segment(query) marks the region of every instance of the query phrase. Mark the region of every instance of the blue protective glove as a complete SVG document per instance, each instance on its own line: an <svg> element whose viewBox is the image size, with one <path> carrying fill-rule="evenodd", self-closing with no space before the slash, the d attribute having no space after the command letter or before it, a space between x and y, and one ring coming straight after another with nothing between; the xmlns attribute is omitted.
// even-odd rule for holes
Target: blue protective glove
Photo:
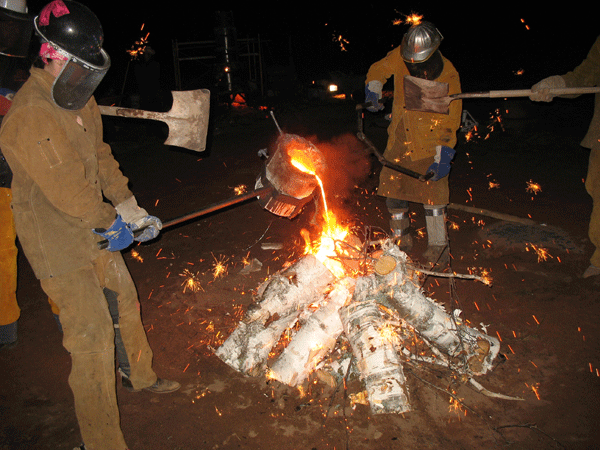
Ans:
<svg viewBox="0 0 600 450"><path fill-rule="evenodd" d="M454 157L456 152L453 148L445 146L438 145L436 148L436 155L434 158L434 162L427 170L427 174L431 173L435 174L428 181L436 181L448 175L450 171L451 167L451 162Z"/></svg>
<svg viewBox="0 0 600 450"><path fill-rule="evenodd" d="M116 219L108 229L98 228L91 230L96 234L101 236L108 241L108 245L107 250L112 251L119 251L128 247L133 243L134 237L132 232L127 223L123 220L121 216L117 215Z"/></svg>
<svg viewBox="0 0 600 450"><path fill-rule="evenodd" d="M384 105L380 101L382 98L382 83L378 81L371 81L365 85L365 102L368 103L370 102L373 105L366 109L371 112L376 112L384 109Z"/></svg>

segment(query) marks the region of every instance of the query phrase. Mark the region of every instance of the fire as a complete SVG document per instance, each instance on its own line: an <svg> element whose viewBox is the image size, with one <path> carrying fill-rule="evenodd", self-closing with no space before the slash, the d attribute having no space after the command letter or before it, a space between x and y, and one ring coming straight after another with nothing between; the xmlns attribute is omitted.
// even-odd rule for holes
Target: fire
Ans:
<svg viewBox="0 0 600 450"><path fill-rule="evenodd" d="M346 270L343 264L337 258L342 255L343 251L339 245L348 235L349 229L339 224L334 214L328 211L326 215L325 223L319 239L312 242L307 230L301 230L305 243L305 254L312 254L328 268L336 277L340 278L346 275Z"/></svg>
<svg viewBox="0 0 600 450"><path fill-rule="evenodd" d="M343 241L348 235L349 229L339 223L336 217L328 208L323 184L321 178L316 173L312 160L309 159L306 153L300 150L292 150L290 153L292 165L302 172L315 176L320 187L322 196L324 211L324 226L320 237L316 242L312 242L307 231L302 229L301 233L305 241L305 254L313 254L320 261L338 278L345 276L346 271L342 263L336 259L341 253L338 243Z"/></svg>

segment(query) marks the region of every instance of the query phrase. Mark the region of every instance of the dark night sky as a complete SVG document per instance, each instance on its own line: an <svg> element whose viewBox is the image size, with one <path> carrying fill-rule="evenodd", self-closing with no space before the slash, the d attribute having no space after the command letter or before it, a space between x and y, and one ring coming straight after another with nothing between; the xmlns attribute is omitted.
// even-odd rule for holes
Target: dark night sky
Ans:
<svg viewBox="0 0 600 450"><path fill-rule="evenodd" d="M81 0L98 15L105 29L105 47L113 60L111 71L116 76L125 71L128 59L126 52L136 39L149 32L149 43L162 57L164 67L171 69L171 43L174 38L181 42L213 39L214 13L216 9L233 11L238 37L257 37L270 41L264 52L271 62L287 61L290 47L297 67L307 73L324 69L338 69L363 74L370 64L379 59L400 42L406 25L394 26L391 20L416 12L436 25L445 38L441 48L442 53L452 61L460 73L464 90L486 90L528 87L538 79L570 70L584 58L600 30L587 2L571 2L568 9L522 5L526 2L479 1L475 2L463 1L441 6L434 2L365 1L343 7L327 5L334 2L245 2L241 7L239 2L219 2L219 8L208 6L210 2L155 2L156 7L149 7L149 2L105 0L101 2ZM35 15L47 1L29 0L30 12ZM347 40L347 51L343 52L331 37L340 35ZM524 75L514 75L521 69Z"/></svg>

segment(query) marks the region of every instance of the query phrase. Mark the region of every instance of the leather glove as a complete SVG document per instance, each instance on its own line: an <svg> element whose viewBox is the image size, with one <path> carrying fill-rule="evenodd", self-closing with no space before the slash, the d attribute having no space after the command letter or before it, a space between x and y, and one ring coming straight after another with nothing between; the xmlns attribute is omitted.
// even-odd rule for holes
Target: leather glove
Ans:
<svg viewBox="0 0 600 450"><path fill-rule="evenodd" d="M384 109L384 105L380 101L382 97L382 88L383 86L381 82L374 80L366 84L365 89L365 102L369 102L373 105L366 109L371 112L376 112Z"/></svg>
<svg viewBox="0 0 600 450"><path fill-rule="evenodd" d="M439 145L436 148L436 155L434 158L434 162L427 170L427 174L431 173L435 174L428 181L436 181L448 175L450 171L451 167L451 162L454 157L456 152L453 148L445 146Z"/></svg>
<svg viewBox="0 0 600 450"><path fill-rule="evenodd" d="M534 101L538 101L549 102L553 100L554 96L550 93L548 89L561 88L567 87L565 81L562 77L563 76L555 75L546 78L533 85L531 89L532 93L529 98Z"/></svg>
<svg viewBox="0 0 600 450"><path fill-rule="evenodd" d="M128 247L133 243L134 237L132 232L125 221L124 221L120 215L117 215L116 219L108 229L98 228L91 230L96 234L101 236L108 241L107 251L119 251Z"/></svg>
<svg viewBox="0 0 600 450"><path fill-rule="evenodd" d="M156 238L162 228L162 222L157 217L149 215L146 210L138 206L135 196L133 196L115 207L116 211L128 225L132 231L143 230L139 233L134 234L135 241L144 242Z"/></svg>

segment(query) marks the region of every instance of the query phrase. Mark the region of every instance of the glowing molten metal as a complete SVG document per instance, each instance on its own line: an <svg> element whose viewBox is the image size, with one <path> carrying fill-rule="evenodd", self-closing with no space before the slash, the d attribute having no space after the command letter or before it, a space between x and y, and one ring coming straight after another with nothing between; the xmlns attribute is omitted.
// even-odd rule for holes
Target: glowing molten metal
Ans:
<svg viewBox="0 0 600 450"><path fill-rule="evenodd" d="M339 224L335 216L328 208L323 184L321 178L316 173L311 160L307 156L305 152L292 150L289 155L292 157L291 164L299 170L312 175L316 178L321 190L324 210L324 224L320 239L315 242L311 241L308 231L304 230L301 231L306 244L305 250L305 254L312 254L332 272L336 277L340 278L346 275L346 270L343 264L337 259L343 251L338 244L345 240L349 232L348 228Z"/></svg>

